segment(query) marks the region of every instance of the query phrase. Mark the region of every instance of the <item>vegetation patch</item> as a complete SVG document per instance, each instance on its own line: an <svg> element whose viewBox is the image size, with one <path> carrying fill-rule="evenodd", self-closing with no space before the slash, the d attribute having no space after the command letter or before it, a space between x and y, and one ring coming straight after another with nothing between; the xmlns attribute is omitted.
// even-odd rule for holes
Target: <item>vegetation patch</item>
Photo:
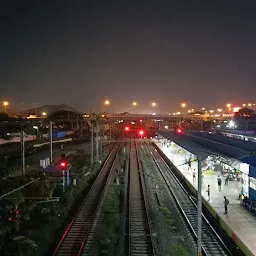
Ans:
<svg viewBox="0 0 256 256"><path fill-rule="evenodd" d="M107 198L104 204L103 208L102 219L98 228L96 236L98 246L96 247L100 249L100 255L114 255L114 252L117 241L119 235L120 217L119 218L120 210L121 188L121 186L116 184L112 184L109 186Z"/></svg>
<svg viewBox="0 0 256 256"><path fill-rule="evenodd" d="M161 208L160 206L160 210L164 216L168 224L168 225L172 232L176 232L178 228L177 223L175 217L174 219L171 213L166 206L162 206Z"/></svg>
<svg viewBox="0 0 256 256"><path fill-rule="evenodd" d="M188 254L188 252L186 248L183 244L182 242L177 242L172 244L171 243L169 250L170 255L173 256L175 255L180 256L187 256Z"/></svg>
<svg viewBox="0 0 256 256"><path fill-rule="evenodd" d="M54 180L37 172L31 174L34 178L40 176L41 179L37 182L28 186L20 191L11 194L13 198L10 202L10 206L4 205L1 210L0 227L0 246L1 256L6 256L17 255L21 256L38 255L49 255L52 253L47 253L50 249L51 243L57 239L60 231L72 212L76 207L80 197L89 190L89 184L93 183L94 177L98 174L100 167L99 163L89 168L89 155L81 154L77 160L72 161L72 172L77 181L76 186L69 186L64 193L60 180ZM12 189L8 186L8 179L0 181L6 186L3 187L9 187L8 191ZM15 182L16 187L25 180ZM88 171L91 175L84 176ZM59 197L59 202L53 199ZM1 193L6 192L2 188ZM22 200L25 198L32 198L28 199ZM42 199L36 199L42 197Z"/></svg>

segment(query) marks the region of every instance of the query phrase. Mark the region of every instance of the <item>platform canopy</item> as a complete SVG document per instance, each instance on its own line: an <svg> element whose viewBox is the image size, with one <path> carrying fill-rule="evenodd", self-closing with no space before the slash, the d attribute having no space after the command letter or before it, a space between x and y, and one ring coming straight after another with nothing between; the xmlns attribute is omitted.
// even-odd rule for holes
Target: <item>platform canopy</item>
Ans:
<svg viewBox="0 0 256 256"><path fill-rule="evenodd" d="M223 158L227 159L227 163L237 161L249 164L252 167L249 175L255 177L256 177L256 153L251 151L246 150L242 148L235 147L234 145L229 145L219 142L210 140L206 138L202 138L185 134L181 134L177 135L176 133L168 131L160 131L159 134L168 139L174 142L193 154L199 157L203 160L212 155L219 156ZM256 148L256 143L255 146Z"/></svg>

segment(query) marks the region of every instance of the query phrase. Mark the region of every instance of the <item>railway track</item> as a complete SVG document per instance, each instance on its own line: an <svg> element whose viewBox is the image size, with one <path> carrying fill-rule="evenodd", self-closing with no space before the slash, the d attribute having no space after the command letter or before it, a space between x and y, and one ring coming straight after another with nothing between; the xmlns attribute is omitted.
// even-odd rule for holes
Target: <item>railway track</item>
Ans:
<svg viewBox="0 0 256 256"><path fill-rule="evenodd" d="M128 214L127 219L129 222L127 226L128 228L128 248L125 254L131 256L144 255L155 255L153 246L151 238L151 224L149 214L143 175L140 160L137 142L131 140L130 150L129 155L129 168L128 203Z"/></svg>
<svg viewBox="0 0 256 256"><path fill-rule="evenodd" d="M93 239L93 235L95 231L100 215L100 209L103 196L106 189L111 172L115 164L116 158L118 154L120 147L120 143L117 143L112 149L103 165L101 170L84 200L72 221L68 224L63 233L57 246L52 255L55 256L78 256L84 254L84 250L87 251L90 246Z"/></svg>
<svg viewBox="0 0 256 256"><path fill-rule="evenodd" d="M193 237L197 240L197 207L193 200L189 196L172 171L158 152L151 143L145 143L148 152L153 159L155 164L162 176L171 193L177 204L188 226L192 233ZM226 246L202 213L202 249L203 255L208 256L230 256L231 254Z"/></svg>

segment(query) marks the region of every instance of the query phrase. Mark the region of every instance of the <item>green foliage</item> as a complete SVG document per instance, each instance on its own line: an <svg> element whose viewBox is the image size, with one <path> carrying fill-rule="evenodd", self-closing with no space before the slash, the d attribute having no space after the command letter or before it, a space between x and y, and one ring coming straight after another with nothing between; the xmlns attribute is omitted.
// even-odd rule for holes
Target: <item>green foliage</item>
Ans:
<svg viewBox="0 0 256 256"><path fill-rule="evenodd" d="M108 194L108 196L104 205L102 222L100 223L100 227L96 236L101 250L101 254L104 255L113 255L113 251L116 240L119 224L119 216L120 200L120 196L121 188L119 185L113 184L109 187Z"/></svg>
<svg viewBox="0 0 256 256"><path fill-rule="evenodd" d="M4 249L2 254L1 255L5 256L9 256L13 255L18 256L23 256L38 255L36 254L37 252L38 246L35 241L32 240L25 237L17 237L10 241Z"/></svg>
<svg viewBox="0 0 256 256"><path fill-rule="evenodd" d="M171 256L187 256L188 254L188 252L186 248L181 242L175 242L177 243L173 243L170 247L169 249L170 255Z"/></svg>
<svg viewBox="0 0 256 256"><path fill-rule="evenodd" d="M161 209L160 210L164 216L167 222L169 227L172 230L170 231L176 232L177 230L177 224L175 218L173 218L172 214L170 212L167 207L163 206L159 208Z"/></svg>

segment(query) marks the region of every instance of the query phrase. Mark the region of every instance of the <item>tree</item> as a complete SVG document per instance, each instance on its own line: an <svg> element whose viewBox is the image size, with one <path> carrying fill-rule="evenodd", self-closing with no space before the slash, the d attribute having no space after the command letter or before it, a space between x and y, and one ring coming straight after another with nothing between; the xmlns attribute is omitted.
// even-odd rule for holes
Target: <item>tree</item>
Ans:
<svg viewBox="0 0 256 256"><path fill-rule="evenodd" d="M255 117L255 111L253 109L245 108L241 108L237 113L236 111L234 118L237 119L251 119Z"/></svg>

